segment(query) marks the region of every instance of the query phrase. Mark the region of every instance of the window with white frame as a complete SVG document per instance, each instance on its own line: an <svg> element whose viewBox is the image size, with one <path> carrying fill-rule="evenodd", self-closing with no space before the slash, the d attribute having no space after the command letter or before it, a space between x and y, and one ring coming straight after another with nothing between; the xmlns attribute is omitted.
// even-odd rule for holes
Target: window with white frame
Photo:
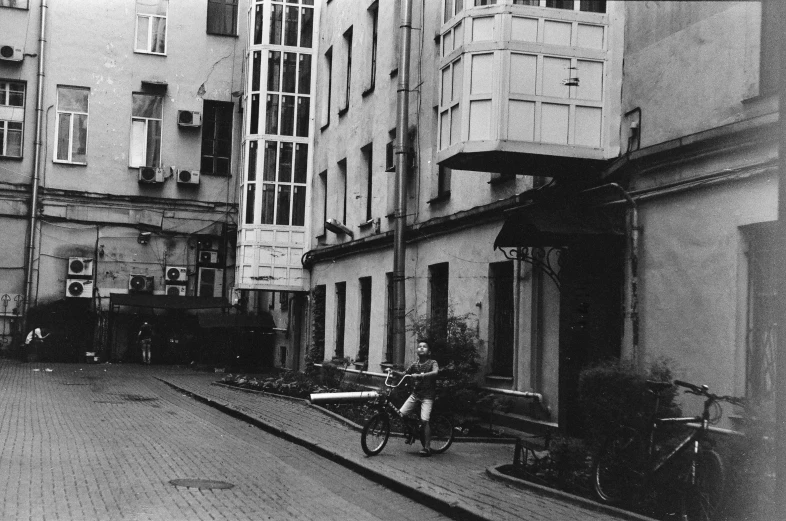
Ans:
<svg viewBox="0 0 786 521"><path fill-rule="evenodd" d="M84 88L59 86L57 93L57 116L55 161L79 164L87 164L87 159L88 114L90 89Z"/></svg>
<svg viewBox="0 0 786 521"><path fill-rule="evenodd" d="M25 83L0 80L0 157L9 157L22 158L23 145L24 109L25 101Z"/></svg>
<svg viewBox="0 0 786 521"><path fill-rule="evenodd" d="M136 37L134 50L137 52L166 55L166 35L168 0L137 0L136 5Z"/></svg>
<svg viewBox="0 0 786 521"><path fill-rule="evenodd" d="M29 9L29 4L28 0L0 0L0 7L14 8L19 9Z"/></svg>
<svg viewBox="0 0 786 521"><path fill-rule="evenodd" d="M160 162L163 109L163 96L138 93L133 93L131 140L129 154L129 167L136 167L151 166L158 167Z"/></svg>

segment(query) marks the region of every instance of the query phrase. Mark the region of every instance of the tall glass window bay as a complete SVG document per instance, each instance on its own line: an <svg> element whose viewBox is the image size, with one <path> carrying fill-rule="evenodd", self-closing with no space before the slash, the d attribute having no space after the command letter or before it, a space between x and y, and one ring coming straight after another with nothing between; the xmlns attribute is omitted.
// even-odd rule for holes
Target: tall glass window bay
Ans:
<svg viewBox="0 0 786 521"><path fill-rule="evenodd" d="M88 116L89 90L84 88L66 87L60 86L57 92L57 116L55 161L79 164L86 164L87 158Z"/></svg>

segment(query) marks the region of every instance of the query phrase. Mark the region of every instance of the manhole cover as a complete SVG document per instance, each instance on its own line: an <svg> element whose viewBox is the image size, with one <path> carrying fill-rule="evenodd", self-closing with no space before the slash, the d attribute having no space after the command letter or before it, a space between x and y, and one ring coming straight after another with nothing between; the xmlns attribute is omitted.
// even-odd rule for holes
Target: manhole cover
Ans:
<svg viewBox="0 0 786 521"><path fill-rule="evenodd" d="M175 479L168 482L172 485L182 487L202 489L229 489L234 487L234 485L230 483L215 480L195 479Z"/></svg>

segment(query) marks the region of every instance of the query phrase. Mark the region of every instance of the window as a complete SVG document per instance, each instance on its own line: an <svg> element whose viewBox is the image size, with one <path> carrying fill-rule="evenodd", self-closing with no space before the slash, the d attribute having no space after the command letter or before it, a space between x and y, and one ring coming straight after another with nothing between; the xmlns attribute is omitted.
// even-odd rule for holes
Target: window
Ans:
<svg viewBox="0 0 786 521"><path fill-rule="evenodd" d="M136 38L134 51L138 52L165 55L166 53L166 33L168 0L137 0L136 5Z"/></svg>
<svg viewBox="0 0 786 521"><path fill-rule="evenodd" d="M29 9L29 0L0 0L0 7L14 8L21 9Z"/></svg>
<svg viewBox="0 0 786 521"><path fill-rule="evenodd" d="M323 129L330 124L331 106L332 80L332 47L325 52L325 68L327 80L327 86L324 96L322 120L322 127Z"/></svg>
<svg viewBox="0 0 786 521"><path fill-rule="evenodd" d="M451 181L452 169L440 165L438 168L437 179L436 198L443 199L449 197L451 193L450 187L451 185Z"/></svg>
<svg viewBox="0 0 786 521"><path fill-rule="evenodd" d="M372 209L373 195L373 144L370 143L361 150L364 157L366 165L366 200L365 219L367 222L371 220L373 215Z"/></svg>
<svg viewBox="0 0 786 521"><path fill-rule="evenodd" d="M369 13L371 20L371 38L370 61L370 75L368 87L364 93L368 93L374 90L375 86L377 63L378 28L378 4L376 3L369 9Z"/></svg>
<svg viewBox="0 0 786 521"><path fill-rule="evenodd" d="M315 363L319 363L323 360L325 353L326 308L326 285L317 285L312 292L312 302L313 330L312 334L313 344L313 350L312 359Z"/></svg>
<svg viewBox="0 0 786 521"><path fill-rule="evenodd" d="M780 45L779 19L778 12L780 7L776 2L762 1L761 6L761 26L759 95L765 96L777 93L779 79Z"/></svg>
<svg viewBox="0 0 786 521"><path fill-rule="evenodd" d="M255 224L256 183L257 163L259 157L258 148L261 141L251 140L248 144L248 150L247 154L248 160L248 170L246 174L245 185L245 204L244 224Z"/></svg>
<svg viewBox="0 0 786 521"><path fill-rule="evenodd" d="M25 84L20 82L13 82L0 80L0 157L12 157L21 158L23 149L24 106L25 102Z"/></svg>
<svg viewBox="0 0 786 521"><path fill-rule="evenodd" d="M334 356L337 358L344 358L344 352L345 326L346 302L346 282L335 283L335 307L336 313L335 346Z"/></svg>
<svg viewBox="0 0 786 521"><path fill-rule="evenodd" d="M463 9L464 0L444 0L444 14L443 23L448 21L456 15L460 13Z"/></svg>
<svg viewBox="0 0 786 521"><path fill-rule="evenodd" d="M275 45L282 45L294 47L298 46L308 48L312 47L313 31L313 7L300 7L292 4L301 3L305 6L313 6L313 0L304 0L300 3L296 0L287 0L286 6L281 3L272 3L270 13L271 19L270 24L269 43Z"/></svg>
<svg viewBox="0 0 786 521"><path fill-rule="evenodd" d="M69 87L58 87L57 96L57 116L55 161L80 164L86 164L88 117L89 89Z"/></svg>
<svg viewBox="0 0 786 521"><path fill-rule="evenodd" d="M204 100L203 113L201 158L201 173L221 175L229 175L231 158L233 126L233 103Z"/></svg>
<svg viewBox="0 0 786 521"><path fill-rule="evenodd" d="M157 168L160 164L161 142L161 128L163 116L163 96L135 93L131 95L133 100L132 115L131 141L129 155L129 167L136 167L151 166Z"/></svg>
<svg viewBox="0 0 786 521"><path fill-rule="evenodd" d="M746 347L746 396L754 406L760 408L765 417L774 415L776 365L777 303L777 273L780 268L779 259L783 257L777 250L775 238L776 222L750 225L743 228L749 244L748 255L748 317Z"/></svg>
<svg viewBox="0 0 786 521"><path fill-rule="evenodd" d="M261 224L288 226L305 226L306 189L308 150L308 145L304 143L283 142L267 140L265 144L262 167Z"/></svg>
<svg viewBox="0 0 786 521"><path fill-rule="evenodd" d="M385 362L392 362L395 349L395 327L394 323L395 319L395 293L393 273L389 271L386 275L387 306L386 311L386 349L384 357Z"/></svg>
<svg viewBox="0 0 786 521"><path fill-rule="evenodd" d="M441 263L429 266L429 279L430 321L431 331L429 332L432 340L445 340L447 337L448 313L449 309L448 286L449 280L449 263Z"/></svg>
<svg viewBox="0 0 786 521"><path fill-rule="evenodd" d="M492 340L492 375L513 377L513 337L514 327L513 312L514 276L512 260L490 264L489 277L489 291L491 298L491 305L489 311L489 322L493 330L489 333Z"/></svg>
<svg viewBox="0 0 786 521"><path fill-rule="evenodd" d="M338 162L338 180L341 192L340 195L342 199L341 220L342 223L346 224L347 220L347 193L348 189L347 176L347 164L346 159L343 159Z"/></svg>
<svg viewBox="0 0 786 521"><path fill-rule="evenodd" d="M344 33L346 52L346 81L343 105L339 112L344 113L349 109L351 86L352 64L352 53L353 31L351 27L349 30Z"/></svg>
<svg viewBox="0 0 786 521"><path fill-rule="evenodd" d="M237 24L238 0L208 0L207 13L207 28L206 30L208 34L233 36L237 35Z"/></svg>
<svg viewBox="0 0 786 521"><path fill-rule="evenodd" d="M368 360L370 340L371 293L372 281L371 277L363 277L359 279L360 295L360 321L359 346L357 360L364 361Z"/></svg>
<svg viewBox="0 0 786 521"><path fill-rule="evenodd" d="M317 225L317 229L320 230L320 235L324 235L325 233L324 225L327 220L328 216L328 176L327 169L319 174L320 183L322 192L322 216L321 220Z"/></svg>
<svg viewBox="0 0 786 521"><path fill-rule="evenodd" d="M267 97L265 131L269 134L277 134L288 136L308 137L310 112L311 65L311 55L292 52L271 51L267 52Z"/></svg>

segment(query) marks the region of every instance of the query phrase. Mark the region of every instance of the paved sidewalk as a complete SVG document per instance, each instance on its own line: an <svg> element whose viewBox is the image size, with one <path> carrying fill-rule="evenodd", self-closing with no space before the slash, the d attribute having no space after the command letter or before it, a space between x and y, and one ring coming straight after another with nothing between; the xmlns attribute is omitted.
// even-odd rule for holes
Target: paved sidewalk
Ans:
<svg viewBox="0 0 786 521"><path fill-rule="evenodd" d="M514 449L512 444L478 443L455 443L446 453L423 459L417 455L418 445L407 445L400 439L392 437L382 454L367 458L360 447L360 433L353 427L345 424L306 402L263 393L246 392L214 384L220 375L205 373L186 374L161 371L157 378L212 405L302 445L444 512L451 512L461 518L492 521L517 520L547 521L630 520L645 520L649 518L606 507L584 499L506 478L493 470L495 466L512 462Z"/></svg>

